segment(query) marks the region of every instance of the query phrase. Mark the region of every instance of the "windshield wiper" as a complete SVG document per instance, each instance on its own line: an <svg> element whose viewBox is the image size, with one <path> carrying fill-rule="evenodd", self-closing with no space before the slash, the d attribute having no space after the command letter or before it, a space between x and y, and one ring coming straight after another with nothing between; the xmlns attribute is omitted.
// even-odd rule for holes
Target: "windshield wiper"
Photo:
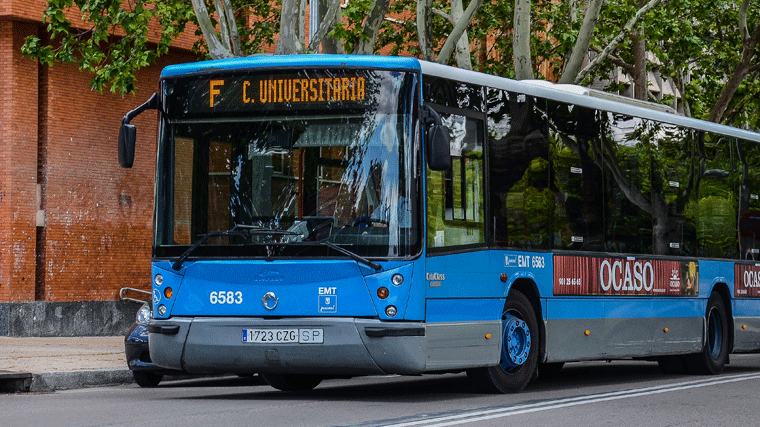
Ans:
<svg viewBox="0 0 760 427"><path fill-rule="evenodd" d="M172 267L176 272L181 268L182 264L194 250L207 241L209 237L228 236L242 236L246 237L256 235L276 235L280 236L285 235L299 235L299 234L291 231L283 230L276 230L258 226L237 224L232 229L224 231L213 231L203 235L181 255L177 259L173 264Z"/></svg>
<svg viewBox="0 0 760 427"><path fill-rule="evenodd" d="M339 246L327 241L319 241L318 244L326 246L343 254L355 261L360 262L372 268L376 271L380 271L382 268L381 264L376 263L349 250Z"/></svg>

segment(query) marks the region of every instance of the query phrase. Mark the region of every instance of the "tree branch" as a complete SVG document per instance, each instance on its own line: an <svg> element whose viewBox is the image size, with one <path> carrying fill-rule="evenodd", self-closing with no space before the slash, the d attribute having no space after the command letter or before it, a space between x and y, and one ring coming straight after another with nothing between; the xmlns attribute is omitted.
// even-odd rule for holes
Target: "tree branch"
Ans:
<svg viewBox="0 0 760 427"><path fill-rule="evenodd" d="M331 29L337 18L337 12L340 7L341 0L333 0L319 25L318 28L308 46L308 50L315 52L325 36Z"/></svg>
<svg viewBox="0 0 760 427"><path fill-rule="evenodd" d="M362 36L354 49L354 53L368 55L373 53L375 44L380 27L387 12L390 4L390 0L374 0L369 13L363 25L362 32Z"/></svg>
<svg viewBox="0 0 760 427"><path fill-rule="evenodd" d="M230 58L234 56L222 43L218 36L216 30L211 22L204 0L191 0L196 16L209 49L209 55L214 59Z"/></svg>
<svg viewBox="0 0 760 427"><path fill-rule="evenodd" d="M604 0L590 0L576 41L569 57L565 62L565 66L559 81L562 84L568 84L574 82L583 64L583 60L588 52L591 41L599 16Z"/></svg>
<svg viewBox="0 0 760 427"><path fill-rule="evenodd" d="M232 52L235 56L243 56L244 52L243 51L239 32L236 21L234 10L232 7L230 0L222 0L226 15L230 33L230 37Z"/></svg>
<svg viewBox="0 0 760 427"><path fill-rule="evenodd" d="M634 16L626 23L621 31L605 49L593 60L584 68L578 74L572 83L579 84L609 56L632 30L637 21L645 14L659 4L668 0L650 0L648 3L638 10Z"/></svg>
<svg viewBox="0 0 760 427"><path fill-rule="evenodd" d="M437 63L446 64L454 51L456 45L465 33L466 28L469 26L474 16L482 4L484 0L471 0L468 6L452 30L437 57ZM465 63L459 65L463 65L463 68L472 69L471 64L469 66ZM454 17L454 11L452 5L452 17ZM468 60L469 58L469 51L468 53Z"/></svg>

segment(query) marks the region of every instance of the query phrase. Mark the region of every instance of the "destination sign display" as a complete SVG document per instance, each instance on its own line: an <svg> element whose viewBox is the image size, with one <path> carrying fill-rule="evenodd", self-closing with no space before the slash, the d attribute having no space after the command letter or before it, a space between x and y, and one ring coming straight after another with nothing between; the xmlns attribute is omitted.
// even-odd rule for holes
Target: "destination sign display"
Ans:
<svg viewBox="0 0 760 427"><path fill-rule="evenodd" d="M324 71L320 72L303 72L295 74L267 74L217 75L205 77L198 77L164 82L167 98L166 109L170 116L182 116L215 113L228 113L287 109L364 108L370 106L384 80L376 71Z"/></svg>

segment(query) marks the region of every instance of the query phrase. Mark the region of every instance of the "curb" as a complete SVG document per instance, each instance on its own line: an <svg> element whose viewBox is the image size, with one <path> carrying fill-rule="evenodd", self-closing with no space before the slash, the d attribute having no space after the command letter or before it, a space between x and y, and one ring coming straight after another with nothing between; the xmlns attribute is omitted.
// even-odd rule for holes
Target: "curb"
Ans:
<svg viewBox="0 0 760 427"><path fill-rule="evenodd" d="M23 374L31 377L31 381L25 384L17 382L13 385L13 389L5 389L5 391L14 392L52 392L58 390L67 390L127 384L135 383L130 369L122 369L87 370L71 371L55 371L45 372L38 374Z"/></svg>

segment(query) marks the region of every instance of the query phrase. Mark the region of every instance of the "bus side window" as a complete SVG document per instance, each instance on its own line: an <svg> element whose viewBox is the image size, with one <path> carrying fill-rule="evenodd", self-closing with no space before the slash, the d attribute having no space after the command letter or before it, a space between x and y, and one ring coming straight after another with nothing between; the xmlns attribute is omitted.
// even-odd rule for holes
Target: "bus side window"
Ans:
<svg viewBox="0 0 760 427"><path fill-rule="evenodd" d="M760 260L760 145L754 142L737 140L737 175L739 222L739 230L740 257L743 259Z"/></svg>
<svg viewBox="0 0 760 427"><path fill-rule="evenodd" d="M550 139L552 146L552 162L553 182L556 188L555 195L554 226L555 236L554 247L560 249L591 251L604 251L604 179L602 171L594 161L596 147L594 143L599 134L599 124L596 111L576 106L558 103L549 103L548 107L550 120Z"/></svg>
<svg viewBox="0 0 760 427"><path fill-rule="evenodd" d="M549 146L547 122L545 112L545 100L496 89L488 89L488 141L491 218L488 225L492 227L495 245L526 249L549 249L551 245L551 230L553 203L553 193L550 185Z"/></svg>
<svg viewBox="0 0 760 427"><path fill-rule="evenodd" d="M427 236L428 246L432 248L485 243L484 221L483 182L484 171L483 160L483 124L481 120L469 116L441 113L443 125L449 129L451 138L452 167L447 171L428 171L427 178L428 232Z"/></svg>
<svg viewBox="0 0 760 427"><path fill-rule="evenodd" d="M739 258L738 247L737 216L738 204L733 161L733 141L727 137L700 131L697 141L699 145L704 164L698 189L698 200L696 208L698 217L697 236L699 251L698 255L715 258Z"/></svg>
<svg viewBox="0 0 760 427"><path fill-rule="evenodd" d="M695 208L696 192L698 184L695 178L698 168L698 150L692 132L675 126L643 120L641 137L651 149L650 157L652 170L650 195L653 230L652 239L654 253L660 255L675 255L694 256L698 251L696 238L698 213Z"/></svg>
<svg viewBox="0 0 760 427"><path fill-rule="evenodd" d="M606 162L604 173L605 211L605 251L617 253L652 253L652 215L643 205L644 201L648 201L651 188L650 175L651 153L648 145L639 140L636 129L642 125L640 119L613 113L605 112L600 115L601 124L600 145L610 157L610 161Z"/></svg>

